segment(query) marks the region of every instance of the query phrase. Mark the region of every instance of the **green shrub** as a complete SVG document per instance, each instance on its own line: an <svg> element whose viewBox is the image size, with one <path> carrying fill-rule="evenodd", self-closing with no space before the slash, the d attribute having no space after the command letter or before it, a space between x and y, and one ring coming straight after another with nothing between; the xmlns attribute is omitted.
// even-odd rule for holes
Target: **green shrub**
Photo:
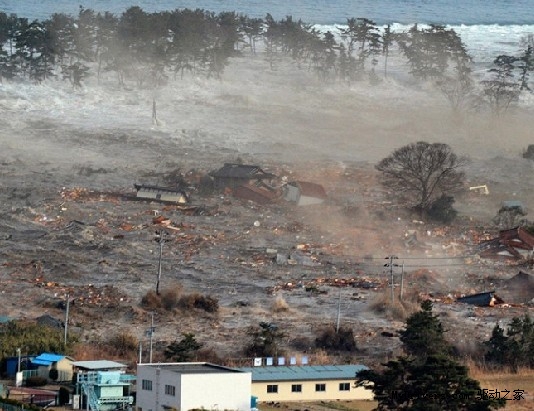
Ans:
<svg viewBox="0 0 534 411"><path fill-rule="evenodd" d="M442 196L435 200L428 211L428 217L433 220L439 222L447 224L451 222L455 219L457 215L457 211L452 207L455 201L454 197L442 195Z"/></svg>
<svg viewBox="0 0 534 411"><path fill-rule="evenodd" d="M142 297L141 302L142 307L149 310L156 310L160 308L162 308L162 302L160 296L156 294L156 292L152 290L149 290L146 295Z"/></svg>
<svg viewBox="0 0 534 411"><path fill-rule="evenodd" d="M180 307L187 309L191 309L195 308L204 310L204 311L212 313L217 312L219 307L218 300L210 296L204 296L198 293L193 293L181 297L179 301Z"/></svg>
<svg viewBox="0 0 534 411"><path fill-rule="evenodd" d="M320 336L316 338L316 347L328 350L351 351L356 351L357 348L353 332L353 330L349 328L341 327L337 330L332 326L327 326L329 327L324 328Z"/></svg>
<svg viewBox="0 0 534 411"><path fill-rule="evenodd" d="M119 355L124 356L133 352L136 353L139 343L137 338L128 332L119 332L108 339L107 343L109 347L115 350Z"/></svg>

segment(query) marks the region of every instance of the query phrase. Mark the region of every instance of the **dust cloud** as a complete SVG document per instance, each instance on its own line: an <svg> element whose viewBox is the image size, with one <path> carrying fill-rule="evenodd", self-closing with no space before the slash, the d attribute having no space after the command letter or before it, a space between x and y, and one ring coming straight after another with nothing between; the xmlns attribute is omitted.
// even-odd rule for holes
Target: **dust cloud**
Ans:
<svg viewBox="0 0 534 411"><path fill-rule="evenodd" d="M366 275L383 275L383 258L396 250L405 250L402 239L413 218L391 204L376 179L374 164L401 146L418 141L448 143L458 155L468 156L466 192L458 194L455 206L462 216L488 223L503 199L521 199L529 209L534 210L534 164L520 155L528 144L533 144L533 105L523 104L498 118L485 111L453 113L446 99L431 85L414 85L393 75L372 86L366 80L349 84L321 83L309 72L280 61L273 71L260 55L234 58L220 80L188 77L173 79L156 90L139 88L133 83L120 88L111 73L100 82L89 77L81 89L73 89L66 83L54 79L40 84L0 84L0 132L3 215L2 229L14 230L20 216L58 212L45 204L65 187L85 187L91 190L126 192L137 182L161 184L165 175L178 169L207 172L235 160L257 164L279 176L323 183L330 198L329 207L283 212L240 207L246 218L232 220L227 216L214 219L220 226L216 230L200 228L221 235L234 231L242 237L243 246L265 250L277 243L291 248L300 243L323 243L345 255L362 259L370 255ZM285 268L243 268L234 261L241 261L243 250L232 242L217 249L221 255L232 255L233 261L209 253L200 269L177 266L169 276L180 282L218 295L224 303L236 297L208 286L230 272L236 285L257 294L258 304L241 310L239 316L229 313L221 315L219 331L206 321L204 331L213 342L236 337L235 323L244 330L262 316L270 319L271 296L264 295L263 285L293 280L293 272ZM152 287L151 276L144 277L144 270L154 258L144 243L120 248L123 260L140 264L126 272L110 257L98 257L70 270L80 269L78 282L105 271L105 278L137 297ZM285 296L291 315L280 314L279 321L311 334L306 321L329 322L338 306L332 298L314 301L303 293ZM363 313L363 303L347 291L347 305L343 308L353 327L372 322L382 327L391 325L387 319ZM468 186L487 184L491 194L485 198L468 195ZM114 212L98 206L85 218L95 221L111 217ZM337 271L330 267L324 269L329 276L355 275L352 265L344 273L342 256ZM280 229L296 222L306 227L298 233ZM14 244L19 255L36 258L33 251L22 250L23 244ZM119 203L112 218L127 218ZM457 283L451 273L447 287L450 292ZM144 217L138 205L135 211L141 227ZM255 232L252 223L258 219L262 224ZM188 317L188 327L201 327ZM143 335L142 319L135 329ZM424 249L411 255L429 255ZM227 328L225 338L215 334ZM95 254L106 251L92 248ZM108 265L96 265L101 259Z"/></svg>

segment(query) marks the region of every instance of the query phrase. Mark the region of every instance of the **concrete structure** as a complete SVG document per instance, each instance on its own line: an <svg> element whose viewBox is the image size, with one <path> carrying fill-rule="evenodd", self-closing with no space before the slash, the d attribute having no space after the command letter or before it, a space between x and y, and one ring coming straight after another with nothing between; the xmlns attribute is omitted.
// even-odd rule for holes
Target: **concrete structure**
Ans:
<svg viewBox="0 0 534 411"><path fill-rule="evenodd" d="M142 199L153 200L161 202L165 202L181 204L186 204L189 200L187 194L183 190L161 187L145 185L133 184L137 191L136 197Z"/></svg>
<svg viewBox="0 0 534 411"><path fill-rule="evenodd" d="M248 372L207 363L154 363L150 364L137 364L137 411L159 411L168 410L185 411L193 409L246 410L250 410L251 398L251 374Z"/></svg>
<svg viewBox="0 0 534 411"><path fill-rule="evenodd" d="M357 372L368 368L362 365L346 365L314 366L280 366L258 367L248 367L239 369L252 373L252 395L257 397L258 402L314 401L351 400L373 400L373 393L369 390L355 386Z"/></svg>
<svg viewBox="0 0 534 411"><path fill-rule="evenodd" d="M131 394L132 383L136 376L125 374L126 365L112 361L104 360L98 361L79 361L72 364L74 368L76 377L76 395L80 395L84 403L80 408L95 411L106 411L126 407L133 404L133 397Z"/></svg>
<svg viewBox="0 0 534 411"><path fill-rule="evenodd" d="M294 202L299 206L319 204L323 203L327 199L327 195L324 189L321 185L315 183L299 181L287 183L284 189L284 197L286 201Z"/></svg>

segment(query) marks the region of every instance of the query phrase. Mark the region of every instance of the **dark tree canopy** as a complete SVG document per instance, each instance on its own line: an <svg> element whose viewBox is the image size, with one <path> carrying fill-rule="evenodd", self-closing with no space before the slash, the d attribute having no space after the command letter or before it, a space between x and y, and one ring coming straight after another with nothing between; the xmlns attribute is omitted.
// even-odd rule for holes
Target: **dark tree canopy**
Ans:
<svg viewBox="0 0 534 411"><path fill-rule="evenodd" d="M451 346L445 341L443 327L437 316L433 315L432 310L433 306L431 301L427 300L421 303L421 311L412 314L406 321L406 328L400 332L400 339L407 354L420 359L425 359L432 355L439 355L443 354L447 355L451 353Z"/></svg>
<svg viewBox="0 0 534 411"><path fill-rule="evenodd" d="M281 342L285 335L276 325L266 322L260 322L259 327L251 327L248 333L251 339L250 343L245 348L245 354L249 356L276 356L282 354L280 347Z"/></svg>
<svg viewBox="0 0 534 411"><path fill-rule="evenodd" d="M180 362L185 362L193 360L197 352L204 345L197 341L194 334L190 333L184 333L183 337L180 341L176 341L172 343L166 348L165 353L165 357L173 361Z"/></svg>
<svg viewBox="0 0 534 411"><path fill-rule="evenodd" d="M72 345L76 340L70 337L67 343L67 347L65 347L62 329L39 325L34 322L11 321L4 324L0 324L0 358L10 356L15 354L17 348L24 347L25 351L31 353L49 352L64 353L68 353Z"/></svg>
<svg viewBox="0 0 534 411"><path fill-rule="evenodd" d="M350 327L341 327L337 329L333 326L327 326L315 340L316 347L327 350L350 351L356 351L357 349L353 331Z"/></svg>
<svg viewBox="0 0 534 411"><path fill-rule="evenodd" d="M358 384L373 392L378 403L377 410L434 411L448 410L455 411L487 411L504 407L506 402L504 399L492 399L482 391L479 382L469 377L467 368L455 360L451 354L451 347L444 338L444 330L438 318L432 314L432 302L426 301L421 304L421 310L408 318L405 331L401 332L401 339L408 356L402 356L383 365L384 369L380 372L375 370L363 370L357 374Z"/></svg>
<svg viewBox="0 0 534 411"><path fill-rule="evenodd" d="M460 169L466 162L466 158L458 157L447 144L437 143L418 142L401 147L379 162L376 167L382 174L382 183L394 193L398 195L408 202L409 206L425 215L436 199L443 195L449 194L461 188L464 181L464 174Z"/></svg>
<svg viewBox="0 0 534 411"><path fill-rule="evenodd" d="M523 317L514 317L508 326L506 331L498 324L494 327L491 338L485 343L488 348L486 359L493 364L499 365L510 366L515 372L521 367L534 367L534 322L527 314Z"/></svg>

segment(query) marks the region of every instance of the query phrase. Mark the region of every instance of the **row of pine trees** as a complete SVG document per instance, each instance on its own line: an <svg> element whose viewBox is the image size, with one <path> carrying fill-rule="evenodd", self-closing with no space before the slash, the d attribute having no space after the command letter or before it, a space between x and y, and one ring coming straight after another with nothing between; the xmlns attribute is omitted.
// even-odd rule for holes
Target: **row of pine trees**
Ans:
<svg viewBox="0 0 534 411"><path fill-rule="evenodd" d="M102 13L81 7L78 16L55 14L43 22L0 13L0 76L6 79L26 79L39 82L56 75L79 87L88 75L94 75L100 80L104 73L113 73L121 87L128 80L142 87L157 87L188 74L220 78L231 57L249 52L252 56L260 50L273 70L286 57L290 57L297 68L312 71L323 82L368 80L374 83L388 76L388 62L392 53L403 59L413 77L421 81L431 80L438 83L455 109L466 100L465 91L473 88L472 59L460 37L454 30L440 25L421 26L415 25L403 32L394 32L389 25L382 27L367 18L350 18L336 33L319 31L314 26L288 16L277 21L268 13L265 18L253 18L233 12L214 13L206 10L177 9L173 11L148 13L137 7L130 7L120 17L107 12ZM529 75L534 68L533 45L534 39L525 39L525 50L517 56L498 55L486 78L481 83L490 105L504 109L524 91L529 91Z"/></svg>

